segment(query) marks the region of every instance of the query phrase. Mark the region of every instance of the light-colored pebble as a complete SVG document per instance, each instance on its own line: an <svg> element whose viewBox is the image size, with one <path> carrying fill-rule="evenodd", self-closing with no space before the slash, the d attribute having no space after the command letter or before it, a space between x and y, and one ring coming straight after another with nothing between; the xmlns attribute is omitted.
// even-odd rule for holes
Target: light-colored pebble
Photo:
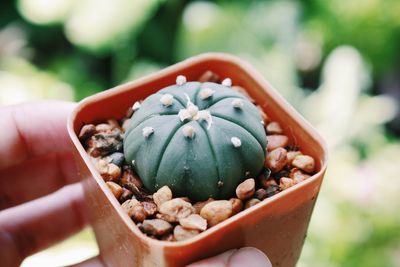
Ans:
<svg viewBox="0 0 400 267"><path fill-rule="evenodd" d="M237 198L232 198L229 200L232 204L232 216L242 211L243 209L243 204L242 200L241 200Z"/></svg>
<svg viewBox="0 0 400 267"><path fill-rule="evenodd" d="M197 214L192 214L188 216L188 217L180 219L179 222L181 226L187 229L198 230L203 231L207 229L207 222L204 218Z"/></svg>
<svg viewBox="0 0 400 267"><path fill-rule="evenodd" d="M213 201L216 201L212 198L209 198L208 200L200 202L196 202L193 206L195 210L196 215L197 214L200 214L201 209L207 204Z"/></svg>
<svg viewBox="0 0 400 267"><path fill-rule="evenodd" d="M270 122L266 127L266 130L268 134L282 134L283 132L283 131L279 123L272 121L274 122Z"/></svg>
<svg viewBox="0 0 400 267"><path fill-rule="evenodd" d="M156 192L153 195L153 200L158 207L159 208L163 203L172 199L172 192L168 186L163 186Z"/></svg>
<svg viewBox="0 0 400 267"><path fill-rule="evenodd" d="M293 166L298 168L308 173L310 173L314 172L315 168L315 162L313 158L307 155L298 155L293 159L292 164Z"/></svg>
<svg viewBox="0 0 400 267"><path fill-rule="evenodd" d="M236 190L236 194L239 199L244 200L251 198L254 194L255 190L255 180L252 178L248 178L250 179L247 179L237 186Z"/></svg>
<svg viewBox="0 0 400 267"><path fill-rule="evenodd" d="M122 209L127 213L129 217L133 217L132 216L134 212L134 207L141 204L140 203L138 200L134 199L128 199L121 205Z"/></svg>
<svg viewBox="0 0 400 267"><path fill-rule="evenodd" d="M267 138L267 150L270 151L271 151L279 147L285 147L288 145L289 141L288 137L284 135L268 135Z"/></svg>
<svg viewBox="0 0 400 267"><path fill-rule="evenodd" d="M106 186L107 185L109 189L113 194L116 198L117 199L119 199L121 196L123 192L123 188L119 185L118 184L111 181L107 181L109 182L106 182Z"/></svg>
<svg viewBox="0 0 400 267"><path fill-rule="evenodd" d="M170 223L160 219L150 219L148 220L144 220L143 223L141 227L145 233L152 235L159 236L167 234L171 232L172 230L172 226Z"/></svg>
<svg viewBox="0 0 400 267"><path fill-rule="evenodd" d="M200 217L201 216L208 221L207 222L210 227L215 225L225 220L231 216L233 211L232 210L232 204L230 201L226 200L216 200L218 201L213 201L205 205L202 209L200 213Z"/></svg>
<svg viewBox="0 0 400 267"><path fill-rule="evenodd" d="M180 241L188 239L193 237L199 234L201 232L198 230L192 230L183 228L181 225L177 225L174 229L173 234L174 234L174 238L176 241Z"/></svg>
<svg viewBox="0 0 400 267"><path fill-rule="evenodd" d="M99 124L95 126L96 132L108 132L112 130L114 128L110 125L105 123L100 123L102 124Z"/></svg>
<svg viewBox="0 0 400 267"><path fill-rule="evenodd" d="M292 163L295 157L299 155L303 155L302 154L300 151L288 151L287 154L287 163L291 165L292 165Z"/></svg>
<svg viewBox="0 0 400 267"><path fill-rule="evenodd" d="M246 201L245 205L245 209L247 209L261 202L259 199L253 198L251 199L247 201Z"/></svg>
<svg viewBox="0 0 400 267"><path fill-rule="evenodd" d="M117 181L118 179L121 175L121 169L116 164L110 163L103 159L100 159L97 163L96 167L103 179L103 180L108 181Z"/></svg>
<svg viewBox="0 0 400 267"><path fill-rule="evenodd" d="M280 171L284 168L287 163L287 150L281 147L279 147L267 153L267 155L265 161L265 166L270 169L272 173L276 173Z"/></svg>
<svg viewBox="0 0 400 267"><path fill-rule="evenodd" d="M297 168L293 168L290 172L289 177L293 179L295 184L296 184L305 180L309 178L311 176L309 175L304 173L304 172Z"/></svg>
<svg viewBox="0 0 400 267"><path fill-rule="evenodd" d="M185 201L180 198L176 198L162 203L159 209L159 212L164 215L167 221L172 222L178 222L180 219L188 217L189 215L194 213L194 209L190 202L189 203Z"/></svg>
<svg viewBox="0 0 400 267"><path fill-rule="evenodd" d="M280 190L284 190L289 188L295 184L293 179L285 177L283 177L280 179L280 183L279 186Z"/></svg>

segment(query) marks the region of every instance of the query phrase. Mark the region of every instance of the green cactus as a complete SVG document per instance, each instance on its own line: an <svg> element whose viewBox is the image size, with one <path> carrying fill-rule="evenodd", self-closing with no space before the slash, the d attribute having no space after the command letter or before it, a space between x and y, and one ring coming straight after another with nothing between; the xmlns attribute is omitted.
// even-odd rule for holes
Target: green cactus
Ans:
<svg viewBox="0 0 400 267"><path fill-rule="evenodd" d="M124 152L126 160L132 163L136 171L141 178L146 188L153 192L167 184L173 192L174 196L186 196L195 201L204 200L210 197L215 198L228 198L234 195L236 186L248 176L254 177L262 170L265 157L266 136L258 109L243 95L230 88L230 80L225 80L222 84L193 82L187 82L184 76L178 76L177 85L169 86L146 98L133 116L125 134L124 145Z"/></svg>

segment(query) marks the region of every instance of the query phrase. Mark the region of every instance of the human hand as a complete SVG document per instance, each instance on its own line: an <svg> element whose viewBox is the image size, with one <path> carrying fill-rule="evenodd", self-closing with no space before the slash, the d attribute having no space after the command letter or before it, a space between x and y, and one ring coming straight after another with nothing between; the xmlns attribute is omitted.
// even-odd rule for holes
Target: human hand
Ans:
<svg viewBox="0 0 400 267"><path fill-rule="evenodd" d="M62 240L79 231L86 225L87 221L83 191L81 186L72 155L72 145L69 140L66 128L66 121L75 104L64 102L46 102L4 107L0 109L0 126L1 132L0 151L0 257L2 266L19 266L25 257L44 249ZM250 267L272 266L266 256L259 250L252 248L245 248L237 250L231 250L217 256L189 265L191 267L207 267L216 266L233 267L246 265ZM95 257L76 266L103 266L99 257Z"/></svg>

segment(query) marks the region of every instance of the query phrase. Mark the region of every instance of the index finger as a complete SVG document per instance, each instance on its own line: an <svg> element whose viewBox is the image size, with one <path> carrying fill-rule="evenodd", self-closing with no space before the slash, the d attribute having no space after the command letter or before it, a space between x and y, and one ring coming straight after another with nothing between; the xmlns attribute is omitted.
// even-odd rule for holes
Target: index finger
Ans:
<svg viewBox="0 0 400 267"><path fill-rule="evenodd" d="M74 103L57 101L44 102L24 104L5 107L0 109L0 128L1 132L0 147L0 170L15 166L29 159L50 153L63 153L71 151L72 146L70 142L66 128L67 117L75 105Z"/></svg>

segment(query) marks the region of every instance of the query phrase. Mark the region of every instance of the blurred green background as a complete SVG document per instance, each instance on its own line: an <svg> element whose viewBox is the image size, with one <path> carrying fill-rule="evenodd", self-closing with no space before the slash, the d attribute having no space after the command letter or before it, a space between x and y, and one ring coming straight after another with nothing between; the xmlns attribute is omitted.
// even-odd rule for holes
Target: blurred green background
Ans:
<svg viewBox="0 0 400 267"><path fill-rule="evenodd" d="M22 0L0 2L0 106L28 101L46 99L80 100L84 97L155 71L193 55L209 51L223 51L238 55L250 62L273 84L281 94L315 126L328 142L330 150L330 165L310 225L309 232L298 266L372 266L400 266L400 117L399 113L400 91L400 0L355 0L253 1L103 0ZM96 254L97 250L92 233L89 229L64 243L28 258L23 266L52 266L69 264Z"/></svg>

